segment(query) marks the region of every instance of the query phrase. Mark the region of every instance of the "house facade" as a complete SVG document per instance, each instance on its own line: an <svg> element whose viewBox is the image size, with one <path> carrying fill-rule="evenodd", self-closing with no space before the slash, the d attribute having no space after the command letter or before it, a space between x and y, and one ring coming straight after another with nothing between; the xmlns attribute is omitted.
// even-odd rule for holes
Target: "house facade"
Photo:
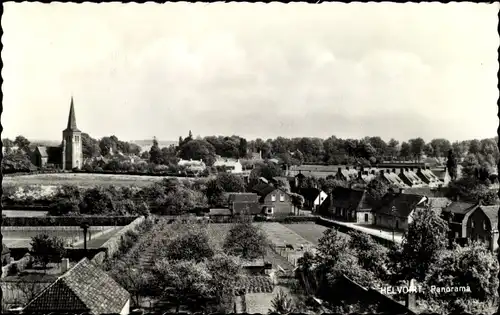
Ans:
<svg viewBox="0 0 500 315"><path fill-rule="evenodd" d="M196 174L202 173L206 168L206 166L203 160L195 160L189 159L191 160L185 160L181 159L178 163L179 166L182 166L186 168L186 171Z"/></svg>
<svg viewBox="0 0 500 315"><path fill-rule="evenodd" d="M262 208L259 203L259 196L255 193L230 193L228 197L228 207L230 210L232 215L256 215L262 213Z"/></svg>
<svg viewBox="0 0 500 315"><path fill-rule="evenodd" d="M266 215L283 216L293 214L293 204L290 195L286 192L271 185L263 183L259 183L251 189L259 196L259 203L261 207Z"/></svg>
<svg viewBox="0 0 500 315"><path fill-rule="evenodd" d="M469 215L466 224L466 238L470 241L479 241L485 243L491 251L495 251L498 247L498 239L499 233L497 225L498 225L498 206L486 206L480 205Z"/></svg>
<svg viewBox="0 0 500 315"><path fill-rule="evenodd" d="M378 227L402 231L406 231L408 229L408 225L413 221L413 213L418 209L427 209L427 197L419 195L405 194L403 189L398 193L387 193L373 210L373 224Z"/></svg>
<svg viewBox="0 0 500 315"><path fill-rule="evenodd" d="M319 214L336 220L361 224L372 224L373 220L372 211L372 206L368 195L365 190L361 190L341 187L336 187L321 206L317 209Z"/></svg>
<svg viewBox="0 0 500 315"><path fill-rule="evenodd" d="M479 207L479 203L472 203L459 201L453 201L450 205L443 209L441 215L444 220L448 222L449 230L449 237L450 241L454 241L458 243L462 243L466 241L468 236L467 231L467 226L469 219L470 215Z"/></svg>
<svg viewBox="0 0 500 315"><path fill-rule="evenodd" d="M239 159L235 160L234 159L222 158L219 157L214 163L213 166L214 167L218 170L224 171L230 173L242 173L243 171L243 167Z"/></svg>

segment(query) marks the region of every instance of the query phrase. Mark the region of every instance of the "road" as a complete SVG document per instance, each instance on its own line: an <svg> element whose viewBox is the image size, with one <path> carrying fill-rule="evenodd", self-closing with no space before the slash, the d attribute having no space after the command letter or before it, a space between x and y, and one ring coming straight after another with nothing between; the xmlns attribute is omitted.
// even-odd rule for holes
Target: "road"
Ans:
<svg viewBox="0 0 500 315"><path fill-rule="evenodd" d="M342 225L365 233L385 239L391 241L393 240L393 235L392 231L381 230L381 229L375 227L369 226L363 226L352 223L345 222L339 221L323 218L324 220L329 221L330 221L339 225ZM403 234L400 232L394 232L394 240L395 242L400 244L402 242L402 238Z"/></svg>

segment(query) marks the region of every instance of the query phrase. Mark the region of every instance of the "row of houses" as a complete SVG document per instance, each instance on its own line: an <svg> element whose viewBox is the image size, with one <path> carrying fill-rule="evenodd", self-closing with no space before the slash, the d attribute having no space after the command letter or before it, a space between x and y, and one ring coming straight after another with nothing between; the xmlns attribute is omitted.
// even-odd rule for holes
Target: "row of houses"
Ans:
<svg viewBox="0 0 500 315"><path fill-rule="evenodd" d="M318 214L336 220L372 226L376 228L400 231L406 231L413 218L413 214L418 210L436 210L448 224L450 229L449 239L461 243L472 241L484 241L492 251L497 248L498 232L498 214L499 206L493 206L485 205L480 201L476 203L464 202L457 199L453 201L444 197L430 197L418 194L406 193L402 188L396 192L389 192L380 200L376 201L363 189L337 187L317 209Z"/></svg>
<svg viewBox="0 0 500 315"><path fill-rule="evenodd" d="M446 168L438 172L431 170L429 166L390 168L366 168L360 167L360 168L345 166L347 167L338 167L336 171L330 171L326 177L329 176L339 180L353 182L360 185L366 185L375 178L379 178L384 182L391 186L399 188L424 187L435 188L447 186L451 178ZM316 177L313 171L305 171L299 170L294 177L300 181L308 177Z"/></svg>

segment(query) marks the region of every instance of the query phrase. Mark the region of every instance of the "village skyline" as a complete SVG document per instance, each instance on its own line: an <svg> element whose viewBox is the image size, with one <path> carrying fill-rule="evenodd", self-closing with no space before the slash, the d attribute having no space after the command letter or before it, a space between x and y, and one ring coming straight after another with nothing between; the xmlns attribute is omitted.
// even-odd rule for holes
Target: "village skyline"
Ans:
<svg viewBox="0 0 500 315"><path fill-rule="evenodd" d="M497 30L497 5L465 3L450 4L430 3L408 4L356 4L326 3L318 5L296 4L152 4L123 6L119 4L65 4L7 3L2 17L3 37L3 115L4 137L14 137L21 134L30 139L58 139L66 121L71 95L74 99L79 128L97 138L114 134L123 139L148 139L154 137L173 141L191 129L195 135L239 135L248 139L284 137L359 138L376 135L386 139L395 138L400 141L418 137L428 140L439 137L452 140L489 138L497 127L497 49L499 45Z"/></svg>

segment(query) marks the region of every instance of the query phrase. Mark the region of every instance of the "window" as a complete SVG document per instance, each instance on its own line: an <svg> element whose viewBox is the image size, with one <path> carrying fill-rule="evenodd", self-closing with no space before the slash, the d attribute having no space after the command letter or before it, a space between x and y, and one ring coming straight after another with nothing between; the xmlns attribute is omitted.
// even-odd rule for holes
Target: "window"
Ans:
<svg viewBox="0 0 500 315"><path fill-rule="evenodd" d="M459 232L455 232L455 238L459 238L460 236Z"/></svg>
<svg viewBox="0 0 500 315"><path fill-rule="evenodd" d="M471 226L473 230L474 228L474 221L471 221Z"/></svg>
<svg viewBox="0 0 500 315"><path fill-rule="evenodd" d="M343 214L343 209L341 207L340 212L341 217Z"/></svg>
<svg viewBox="0 0 500 315"><path fill-rule="evenodd" d="M267 208L267 212L268 214L272 214L273 213L273 209L271 208Z"/></svg>
<svg viewBox="0 0 500 315"><path fill-rule="evenodd" d="M276 195L272 195L271 197L271 201L274 202L276 201Z"/></svg>
<svg viewBox="0 0 500 315"><path fill-rule="evenodd" d="M280 202L284 202L285 200L285 196L282 194L280 194Z"/></svg>
<svg viewBox="0 0 500 315"><path fill-rule="evenodd" d="M368 215L366 212L364 215L364 221L367 222L368 222Z"/></svg>
<svg viewBox="0 0 500 315"><path fill-rule="evenodd" d="M377 224L377 218L378 217L374 216L374 224Z"/></svg>
<svg viewBox="0 0 500 315"><path fill-rule="evenodd" d="M399 227L399 220L396 220L396 229L400 228Z"/></svg>
<svg viewBox="0 0 500 315"><path fill-rule="evenodd" d="M79 137L77 134L75 137L75 142L79 142Z"/></svg>
<svg viewBox="0 0 500 315"><path fill-rule="evenodd" d="M487 231L485 230L487 230L487 226L486 222L483 222L483 230Z"/></svg>

